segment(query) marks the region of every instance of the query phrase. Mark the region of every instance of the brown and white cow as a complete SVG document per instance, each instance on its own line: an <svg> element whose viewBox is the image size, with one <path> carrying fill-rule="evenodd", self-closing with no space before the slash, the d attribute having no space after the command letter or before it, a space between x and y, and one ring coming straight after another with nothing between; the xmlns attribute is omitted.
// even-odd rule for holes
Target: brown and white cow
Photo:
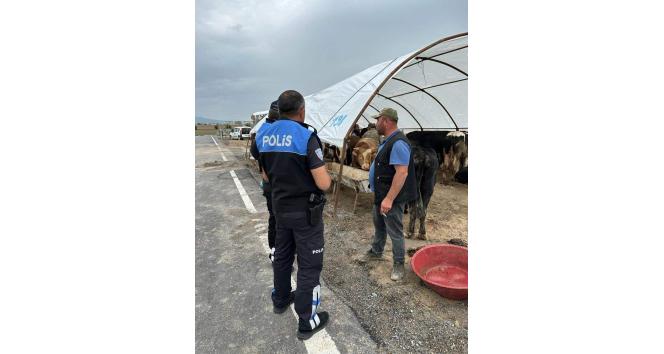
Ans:
<svg viewBox="0 0 664 354"><path fill-rule="evenodd" d="M443 162L442 166L443 180L446 184L453 180L455 175L464 167L467 167L468 150L465 140L465 134L462 132L451 132L447 134L446 138L450 143L449 149L446 149L443 154Z"/></svg>
<svg viewBox="0 0 664 354"><path fill-rule="evenodd" d="M352 151L352 167L358 167L364 170L369 170L371 164L375 158L378 150L378 140L371 138L362 138L356 144Z"/></svg>

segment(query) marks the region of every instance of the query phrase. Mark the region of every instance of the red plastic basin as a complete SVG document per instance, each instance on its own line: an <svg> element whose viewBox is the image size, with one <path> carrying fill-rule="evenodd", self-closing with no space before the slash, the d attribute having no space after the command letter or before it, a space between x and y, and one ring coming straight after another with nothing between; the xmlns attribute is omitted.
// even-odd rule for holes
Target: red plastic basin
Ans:
<svg viewBox="0 0 664 354"><path fill-rule="evenodd" d="M442 296L448 298L458 300L466 299L468 295L468 251L466 247L447 244L432 244L424 247L417 251L411 259L411 267L417 276L423 280L429 287Z"/></svg>

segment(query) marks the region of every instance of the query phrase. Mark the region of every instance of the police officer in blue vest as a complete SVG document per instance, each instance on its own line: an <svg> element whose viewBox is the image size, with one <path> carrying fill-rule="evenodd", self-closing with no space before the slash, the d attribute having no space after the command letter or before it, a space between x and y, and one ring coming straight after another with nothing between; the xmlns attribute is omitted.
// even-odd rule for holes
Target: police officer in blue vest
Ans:
<svg viewBox="0 0 664 354"><path fill-rule="evenodd" d="M372 244L366 255L368 259L381 259L387 236L391 238L392 243L393 267L391 279L395 281L401 280L404 276L405 244L403 232L403 217L405 204L417 198L414 163L410 143L406 136L397 127L398 117L397 111L391 108L384 108L373 118L377 119L376 126L377 132L385 137L370 168L369 175L370 188L375 194L373 212L372 210L375 232Z"/></svg>
<svg viewBox="0 0 664 354"><path fill-rule="evenodd" d="M272 296L274 311L280 313L286 311L291 302L295 301L295 310L299 317L297 336L300 339L307 339L325 326L329 319L328 312L317 312L321 299L321 289L319 279L323 264L324 244L323 208L325 203L324 191L330 187L331 181L324 162L320 143L314 129L304 123L305 113L304 97L296 91L289 90L282 93L278 98L280 118L264 129L259 130L256 139L260 162L269 180L272 191L272 206L276 219L277 227L273 267L274 277L274 290ZM290 279L295 253L298 259L297 288L292 294Z"/></svg>
<svg viewBox="0 0 664 354"><path fill-rule="evenodd" d="M268 225L268 244L270 251L268 255L271 262L273 262L275 249L276 225L276 221L272 207L271 188L269 181L260 162L258 149L256 144L256 140L255 138L251 145L250 151L253 158L258 161L259 170L261 173L262 178L261 185L263 190L263 194L266 199L266 204L269 212ZM276 120L277 120L279 116L278 101L273 101L268 112L268 115L256 134L262 130L265 129Z"/></svg>

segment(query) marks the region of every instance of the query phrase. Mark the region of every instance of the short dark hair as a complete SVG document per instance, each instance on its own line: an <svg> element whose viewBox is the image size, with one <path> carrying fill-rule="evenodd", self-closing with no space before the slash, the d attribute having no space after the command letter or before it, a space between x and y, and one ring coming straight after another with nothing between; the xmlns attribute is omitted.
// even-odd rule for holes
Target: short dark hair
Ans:
<svg viewBox="0 0 664 354"><path fill-rule="evenodd" d="M270 107L268 112L267 119L273 120L277 120L279 117L279 113L278 100L274 100L270 105Z"/></svg>
<svg viewBox="0 0 664 354"><path fill-rule="evenodd" d="M278 119L280 115L278 111L270 109L268 113L267 119L276 120Z"/></svg>
<svg viewBox="0 0 664 354"><path fill-rule="evenodd" d="M282 93L278 98L279 106L279 110L280 114L285 115L295 114L305 104L304 97L298 92L294 90L287 90Z"/></svg>

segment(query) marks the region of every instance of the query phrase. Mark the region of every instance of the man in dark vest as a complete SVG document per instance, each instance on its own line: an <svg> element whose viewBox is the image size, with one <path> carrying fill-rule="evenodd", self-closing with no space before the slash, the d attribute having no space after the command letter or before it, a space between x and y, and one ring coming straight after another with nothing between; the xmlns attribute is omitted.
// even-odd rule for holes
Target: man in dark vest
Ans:
<svg viewBox="0 0 664 354"><path fill-rule="evenodd" d="M273 308L276 313L282 313L287 310L290 303L295 301L295 310L299 317L297 336L300 339L307 339L325 326L329 318L328 312L317 312L321 299L321 289L319 279L323 264L324 240L323 209L325 202L324 191L330 187L331 180L324 162L320 143L314 129L304 123L305 114L304 97L296 91L289 90L282 93L278 100L280 118L265 129L259 130L256 139L261 164L269 180L272 190L272 207L275 214L277 227L273 268L274 275ZM296 252L298 261L297 288L293 296L290 280L294 258Z"/></svg>
<svg viewBox="0 0 664 354"><path fill-rule="evenodd" d="M250 151L253 158L258 161L259 170L262 176L261 186L263 190L263 194L266 199L266 203L269 214L268 223L268 244L270 251L268 255L271 262L274 261L276 226L276 221L272 207L271 189L269 180L260 162L258 149L256 144L256 140L255 138L251 145ZM257 136L259 131L265 129L276 120L279 118L278 101L275 101L271 103L268 115L256 134Z"/></svg>
<svg viewBox="0 0 664 354"><path fill-rule="evenodd" d="M405 247L402 221L406 202L416 199L416 188L414 164L409 141L406 137L398 128L398 115L395 109L389 108L384 108L373 118L377 119L376 128L379 134L385 137L379 148L375 159L370 166L369 177L370 188L375 194L373 210L373 220L375 231L371 249L366 252L369 259L378 259L382 257L387 234L392 240L393 268L390 278L395 281L401 280L404 276Z"/></svg>

